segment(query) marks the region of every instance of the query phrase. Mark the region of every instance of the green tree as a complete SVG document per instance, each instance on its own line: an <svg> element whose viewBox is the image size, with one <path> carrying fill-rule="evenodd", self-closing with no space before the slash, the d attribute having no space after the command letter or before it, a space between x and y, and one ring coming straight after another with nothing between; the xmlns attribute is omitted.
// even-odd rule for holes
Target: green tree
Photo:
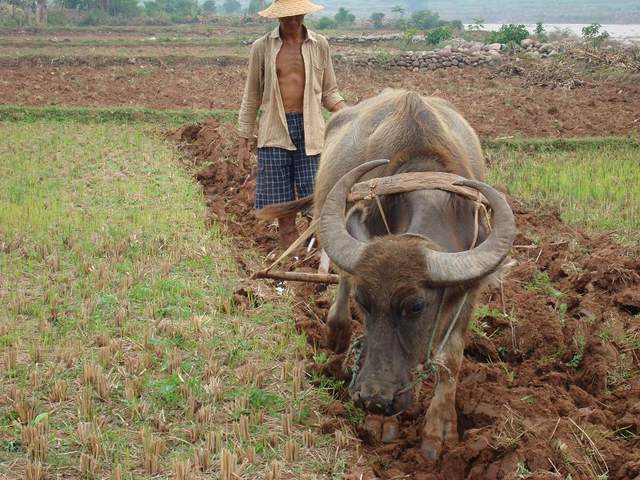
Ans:
<svg viewBox="0 0 640 480"><path fill-rule="evenodd" d="M247 9L247 13L251 15L255 15L256 14L260 11L264 9L264 1L262 0L251 0Z"/></svg>
<svg viewBox="0 0 640 480"><path fill-rule="evenodd" d="M515 44L518 45L525 39L529 37L529 33L524 24L509 24L507 25L502 25L499 30L491 33L487 38L487 43Z"/></svg>
<svg viewBox="0 0 640 480"><path fill-rule="evenodd" d="M372 13L370 18L375 28L382 28L383 24L383 21L385 17L385 14L381 12L376 12Z"/></svg>
<svg viewBox="0 0 640 480"><path fill-rule="evenodd" d="M138 4L137 0L111 0L109 7L109 14L116 16L134 17L139 15L141 13L141 9Z"/></svg>
<svg viewBox="0 0 640 480"><path fill-rule="evenodd" d="M403 17L405 13L405 9L401 6L399 5L397 5L391 8L391 12L397 14L402 18Z"/></svg>
<svg viewBox="0 0 640 480"><path fill-rule="evenodd" d="M608 39L610 35L607 31L601 29L601 24L597 23L592 23L591 25L583 27L582 31L582 35L584 39L590 42L594 47L598 47Z"/></svg>
<svg viewBox="0 0 640 480"><path fill-rule="evenodd" d="M542 22L536 22L535 34L538 40L542 42L547 42L548 38L545 28Z"/></svg>
<svg viewBox="0 0 640 480"><path fill-rule="evenodd" d="M468 28L469 31L480 31L484 29L485 28L484 24L486 20L479 18L474 18Z"/></svg>
<svg viewBox="0 0 640 480"><path fill-rule="evenodd" d="M217 9L216 5L215 0L206 0L202 5L201 7L204 13L215 13Z"/></svg>
<svg viewBox="0 0 640 480"><path fill-rule="evenodd" d="M242 5L237 1L239 0L225 0L225 4L224 2L223 7L224 12L230 15L236 14L241 11L242 7Z"/></svg>
<svg viewBox="0 0 640 480"><path fill-rule="evenodd" d="M411 22L414 27L423 30L427 30L439 26L440 22L439 14L432 12L428 10L422 10L413 13L411 17Z"/></svg>
<svg viewBox="0 0 640 480"><path fill-rule="evenodd" d="M334 29L338 26L337 25L336 21L332 18L331 17L323 16L316 22L315 23L315 27L320 30Z"/></svg>
<svg viewBox="0 0 640 480"><path fill-rule="evenodd" d="M338 26L345 27L343 26L348 26L352 25L355 21L355 16L353 14L343 7L342 6L336 14L335 14L334 18Z"/></svg>

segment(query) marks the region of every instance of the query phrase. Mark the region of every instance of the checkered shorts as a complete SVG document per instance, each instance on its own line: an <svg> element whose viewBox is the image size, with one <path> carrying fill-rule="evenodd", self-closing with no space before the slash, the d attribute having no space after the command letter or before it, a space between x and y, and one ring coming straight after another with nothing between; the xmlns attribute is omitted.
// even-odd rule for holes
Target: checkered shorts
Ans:
<svg viewBox="0 0 640 480"><path fill-rule="evenodd" d="M297 150L291 151L285 149L272 147L258 148L258 170L256 182L256 193L255 208L259 209L271 204L286 202L312 194L314 190L314 183L320 155L305 156L303 113L286 113L289 135Z"/></svg>

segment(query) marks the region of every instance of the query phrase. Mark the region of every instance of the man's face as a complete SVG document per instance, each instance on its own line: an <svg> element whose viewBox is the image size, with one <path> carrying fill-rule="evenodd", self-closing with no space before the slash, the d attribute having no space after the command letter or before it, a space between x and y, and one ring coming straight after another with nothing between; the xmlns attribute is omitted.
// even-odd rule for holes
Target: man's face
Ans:
<svg viewBox="0 0 640 480"><path fill-rule="evenodd" d="M279 19L281 27L284 31L291 31L299 29L302 25L304 20L304 15L296 15L298 16L284 17Z"/></svg>

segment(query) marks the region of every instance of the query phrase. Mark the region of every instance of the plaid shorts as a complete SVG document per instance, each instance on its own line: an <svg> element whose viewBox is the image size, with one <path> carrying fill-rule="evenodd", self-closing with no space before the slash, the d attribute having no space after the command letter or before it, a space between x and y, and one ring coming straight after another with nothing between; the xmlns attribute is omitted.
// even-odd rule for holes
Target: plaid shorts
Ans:
<svg viewBox="0 0 640 480"><path fill-rule="evenodd" d="M319 160L319 155L305 156L303 113L286 113L289 135L297 150L293 151L274 147L264 147L258 149L258 170L256 182L256 191L255 208L259 209L271 204L291 201L297 198L301 198L313 194L315 178Z"/></svg>

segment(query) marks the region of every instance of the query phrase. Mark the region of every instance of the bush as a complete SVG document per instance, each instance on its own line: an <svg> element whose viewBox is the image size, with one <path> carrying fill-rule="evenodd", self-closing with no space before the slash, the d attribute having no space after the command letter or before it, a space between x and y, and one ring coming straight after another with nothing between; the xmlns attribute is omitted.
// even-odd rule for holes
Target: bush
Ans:
<svg viewBox="0 0 640 480"><path fill-rule="evenodd" d="M91 10L80 20L79 25L82 26L91 26L108 25L114 23L115 19L106 12L102 10Z"/></svg>
<svg viewBox="0 0 640 480"><path fill-rule="evenodd" d="M441 26L430 30L426 33L426 41L428 45L437 45L443 41L450 39L453 36L451 28L448 26Z"/></svg>
<svg viewBox="0 0 640 480"><path fill-rule="evenodd" d="M417 30L414 28L408 28L404 30L403 31L403 36L402 43L405 48L412 44L413 37L417 34Z"/></svg>
<svg viewBox="0 0 640 480"><path fill-rule="evenodd" d="M329 17L324 16L326 17L322 17L316 22L315 23L315 27L320 30L334 29L338 26L335 20Z"/></svg>
<svg viewBox="0 0 640 480"><path fill-rule="evenodd" d="M499 30L490 34L487 38L487 43L494 43L509 44L511 43L519 45L525 39L529 37L529 33L525 25L519 24L509 24L507 25L502 25Z"/></svg>
<svg viewBox="0 0 640 480"><path fill-rule="evenodd" d="M588 26L582 28L582 35L585 40L590 42L594 47L598 47L608 39L610 35L607 31L603 30L601 32L601 24L598 23L594 23Z"/></svg>
<svg viewBox="0 0 640 480"><path fill-rule="evenodd" d="M335 21L338 26L348 26L352 25L355 21L355 16L353 14L343 7L341 7L334 17Z"/></svg>
<svg viewBox="0 0 640 480"><path fill-rule="evenodd" d="M137 0L112 0L109 9L109 13L114 16L133 17L140 16L141 10L138 4Z"/></svg>
<svg viewBox="0 0 640 480"><path fill-rule="evenodd" d="M411 23L413 27L422 30L427 30L436 27L440 25L440 19L438 14L427 10L422 10L413 13L411 17Z"/></svg>
<svg viewBox="0 0 640 480"><path fill-rule="evenodd" d="M71 23L62 10L49 10L47 14L47 24L50 26L67 26Z"/></svg>

